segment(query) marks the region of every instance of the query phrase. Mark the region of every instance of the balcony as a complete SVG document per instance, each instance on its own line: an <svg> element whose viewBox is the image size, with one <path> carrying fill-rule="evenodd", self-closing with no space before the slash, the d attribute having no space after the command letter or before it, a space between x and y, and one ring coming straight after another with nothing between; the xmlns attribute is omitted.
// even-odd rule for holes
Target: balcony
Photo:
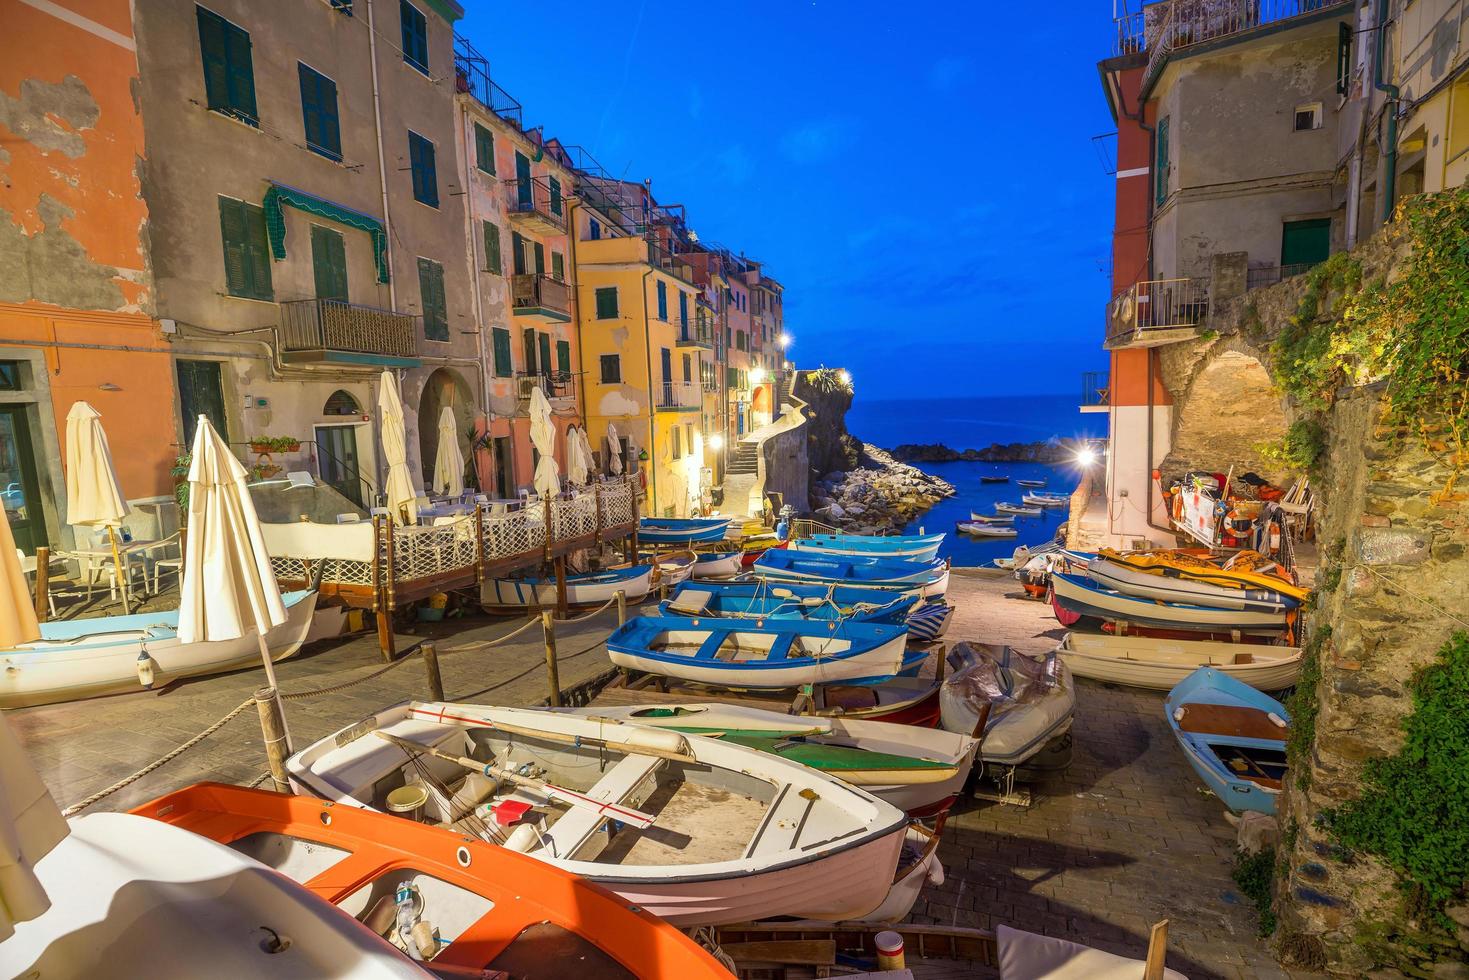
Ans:
<svg viewBox="0 0 1469 980"><path fill-rule="evenodd" d="M1160 346L1191 339L1198 335L1198 327L1207 317L1209 305L1209 279L1204 277L1143 281L1125 289L1114 297L1107 309L1107 332L1104 346L1108 349Z"/></svg>
<svg viewBox="0 0 1469 980"><path fill-rule="evenodd" d="M565 283L538 273L512 275L511 280L512 310L515 316L548 323L570 321L570 287Z"/></svg>
<svg viewBox="0 0 1469 980"><path fill-rule="evenodd" d="M566 207L562 186L552 178L543 177L507 178L502 182L506 190L506 209L512 225L539 235L565 235L567 230Z"/></svg>
<svg viewBox="0 0 1469 980"><path fill-rule="evenodd" d="M1080 408L1081 413L1094 413L1109 412L1111 404L1110 377L1108 372L1083 372Z"/></svg>
<svg viewBox="0 0 1469 980"><path fill-rule="evenodd" d="M545 374L527 373L517 373L516 378L518 399L522 402L528 403L534 390L538 388L552 401L571 399L575 396L575 375L569 372L550 372Z"/></svg>
<svg viewBox="0 0 1469 980"><path fill-rule="evenodd" d="M1247 289L1266 288L1277 284L1284 280L1302 274L1318 263L1295 263L1278 266L1254 267L1247 269Z"/></svg>
<svg viewBox="0 0 1469 980"><path fill-rule="evenodd" d="M1156 80L1172 53L1209 42L1292 27L1320 16L1330 16L1332 11L1343 13L1352 8L1351 0L1169 0L1144 7L1140 33L1136 14L1118 21L1118 54L1141 49L1148 51L1148 61L1141 88L1146 92Z"/></svg>
<svg viewBox="0 0 1469 980"><path fill-rule="evenodd" d="M679 333L677 344L678 348L689 348L711 350L715 347L715 330L712 312L706 308L698 307L688 321L680 323Z"/></svg>
<svg viewBox="0 0 1469 980"><path fill-rule="evenodd" d="M488 60L482 55L464 38L455 34L455 88L457 93L468 95L476 100L487 110L519 129L524 130L522 105L491 79Z"/></svg>
<svg viewBox="0 0 1469 980"><path fill-rule="evenodd" d="M281 317L278 339L282 359L291 362L327 362L345 365L358 364L374 368L390 366L418 366L419 316L335 300L308 299L280 303Z"/></svg>
<svg viewBox="0 0 1469 980"><path fill-rule="evenodd" d="M702 389L699 383L666 381L655 386L656 400L657 411L699 411L702 406Z"/></svg>

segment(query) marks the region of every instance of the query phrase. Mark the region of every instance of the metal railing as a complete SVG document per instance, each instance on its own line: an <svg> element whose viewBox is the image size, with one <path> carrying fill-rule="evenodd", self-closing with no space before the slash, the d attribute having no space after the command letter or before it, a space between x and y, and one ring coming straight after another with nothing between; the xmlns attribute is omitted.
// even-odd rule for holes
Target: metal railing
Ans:
<svg viewBox="0 0 1469 980"><path fill-rule="evenodd" d="M1103 407L1111 405L1110 376L1108 372L1083 372L1081 399L1081 407Z"/></svg>
<svg viewBox="0 0 1469 980"><path fill-rule="evenodd" d="M691 345L712 348L715 342L715 332L712 314L707 309L697 308L687 321L681 321L678 342L683 345Z"/></svg>
<svg viewBox="0 0 1469 980"><path fill-rule="evenodd" d="M1149 331L1196 327L1207 317L1209 305L1209 280L1206 276L1143 281L1120 291L1107 308L1107 344L1112 346L1131 341L1146 340L1145 334Z"/></svg>
<svg viewBox="0 0 1469 980"><path fill-rule="evenodd" d="M555 371L544 373L520 373L516 374L518 399L528 402L534 389L539 388L549 399L567 398L574 397L575 375L570 372Z"/></svg>
<svg viewBox="0 0 1469 980"><path fill-rule="evenodd" d="M532 176L527 178L512 177L502 180L506 190L506 208L512 219L530 220L535 223L551 227L547 230L564 231L566 226L566 202L565 195L568 189L563 185L554 190L547 176Z"/></svg>
<svg viewBox="0 0 1469 980"><path fill-rule="evenodd" d="M489 73L489 63L463 36L455 35L455 77L456 92L470 95L490 112L523 130L523 109L520 103L491 80Z"/></svg>
<svg viewBox="0 0 1469 980"><path fill-rule="evenodd" d="M658 409L696 409L702 406L702 386L694 382L663 381L656 386L657 405Z"/></svg>
<svg viewBox="0 0 1469 980"><path fill-rule="evenodd" d="M1295 263L1286 265L1251 268L1247 269L1247 289L1265 288L1277 284L1285 279L1304 273L1318 263Z"/></svg>
<svg viewBox="0 0 1469 980"><path fill-rule="evenodd" d="M1170 0L1148 6L1142 11L1145 19L1145 47L1150 53L1143 81L1144 90L1153 81L1170 52L1198 44L1244 33L1339 6L1348 6L1353 0ZM1119 27L1119 37L1124 36Z"/></svg>
<svg viewBox="0 0 1469 980"><path fill-rule="evenodd" d="M417 356L418 315L324 299L309 299L280 302L281 316L279 341L283 351L337 351L405 357Z"/></svg>
<svg viewBox="0 0 1469 980"><path fill-rule="evenodd" d="M545 309L568 315L570 311L570 290L566 283L539 273L514 274L511 278L512 308L516 310Z"/></svg>
<svg viewBox="0 0 1469 980"><path fill-rule="evenodd" d="M692 281L693 275L691 267L677 255L672 253L655 241L649 239L647 246L649 264L673 275L688 281Z"/></svg>

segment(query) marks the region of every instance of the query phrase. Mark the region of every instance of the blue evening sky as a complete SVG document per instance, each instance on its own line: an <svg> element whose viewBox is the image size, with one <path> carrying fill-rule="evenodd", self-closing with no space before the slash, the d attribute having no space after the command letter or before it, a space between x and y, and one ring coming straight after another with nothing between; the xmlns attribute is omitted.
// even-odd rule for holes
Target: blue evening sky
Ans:
<svg viewBox="0 0 1469 980"><path fill-rule="evenodd" d="M549 5L473 3L458 28L489 59L494 79L525 106L525 124L587 149L616 177L649 179L660 203L682 203L699 235L760 260L787 289L786 321L797 366L848 366L860 394L873 398L1079 392L1081 371L1105 368L1102 340L1114 184L1090 138L1113 129L1094 66L1109 50L1112 11L1106 0L1072 0L1039 16L1029 4L818 2L711 3L667 0L573 2Z"/></svg>

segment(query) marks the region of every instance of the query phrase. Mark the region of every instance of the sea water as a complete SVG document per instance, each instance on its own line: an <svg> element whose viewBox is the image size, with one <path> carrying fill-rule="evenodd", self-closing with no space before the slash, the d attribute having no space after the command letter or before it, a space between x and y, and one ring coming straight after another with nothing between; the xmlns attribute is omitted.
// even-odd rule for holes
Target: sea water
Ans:
<svg viewBox="0 0 1469 980"><path fill-rule="evenodd" d="M994 443L1026 443L1058 438L1106 437L1108 416L1104 413L1080 413L1075 395L980 398L915 399L897 401L863 400L860 393L846 415L847 430L860 440L888 449L903 443L941 443L955 450L982 449ZM1080 473L1075 465L1062 464L958 462L912 464L954 485L956 493L913 521L904 532L948 532L939 554L962 566L988 565L996 557L1007 557L1021 544L1036 545L1051 539L1067 517L1067 508L1045 508L1039 517L1015 516L1016 538L977 538L956 532L955 523L969 520L971 511L993 515L996 502L1020 503L1026 489L1016 485L1019 479L1045 479L1047 492L1069 494L1077 487ZM1009 484L982 484L981 476L1009 476Z"/></svg>

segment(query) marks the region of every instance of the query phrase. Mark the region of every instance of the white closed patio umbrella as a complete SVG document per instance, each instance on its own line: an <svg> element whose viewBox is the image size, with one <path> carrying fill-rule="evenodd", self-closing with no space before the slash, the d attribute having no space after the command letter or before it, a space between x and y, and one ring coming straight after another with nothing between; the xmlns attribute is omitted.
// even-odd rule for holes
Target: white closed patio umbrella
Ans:
<svg viewBox="0 0 1469 980"><path fill-rule="evenodd" d="M606 438L609 446L608 463L609 472L613 475L620 475L623 470L623 462L621 456L620 438L614 425L608 423Z"/></svg>
<svg viewBox="0 0 1469 980"><path fill-rule="evenodd" d="M584 453L582 443L579 437L579 430L573 428L568 430L567 437L567 478L570 483L578 485L586 484L590 467L590 460Z"/></svg>
<svg viewBox="0 0 1469 980"><path fill-rule="evenodd" d="M0 650L8 650L39 638L40 631L32 597L17 552L9 520L0 511Z"/></svg>
<svg viewBox="0 0 1469 980"><path fill-rule="evenodd" d="M434 475L434 490L449 496L461 496L464 491L463 473L465 465L459 442L453 411L450 406L444 406L441 411L438 426L438 444L435 458Z"/></svg>
<svg viewBox="0 0 1469 980"><path fill-rule="evenodd" d="M417 523L417 493L406 460L406 442L403 410L396 377L389 371L383 371L380 377L378 401L380 434L387 471L385 494L388 512L396 517L406 510L408 523Z"/></svg>
<svg viewBox="0 0 1469 980"><path fill-rule="evenodd" d="M97 411L84 400L73 403L67 417L65 455L67 506L67 523L73 526L102 527L106 529L114 560L114 574L125 614L130 612L127 585L124 581L116 530L129 511L112 463L108 441Z"/></svg>
<svg viewBox="0 0 1469 980"><path fill-rule="evenodd" d="M585 426L581 426L577 431L577 441L581 450L581 457L588 476L595 465L595 458L592 451ZM585 476L583 482L587 481Z"/></svg>
<svg viewBox="0 0 1469 980"><path fill-rule="evenodd" d="M202 414L196 430L188 479L190 486L189 509L190 545L185 552L177 635L181 644L237 639L254 629L269 686L277 686L266 633L286 621L287 616L252 499L246 485L247 472Z"/></svg>
<svg viewBox="0 0 1469 980"><path fill-rule="evenodd" d="M530 435L532 443L539 455L534 476L534 485L538 494L549 497L557 494L560 488L558 467L554 457L555 427L550 404L540 386L532 388L529 410L531 419Z"/></svg>
<svg viewBox="0 0 1469 980"><path fill-rule="evenodd" d="M0 717L0 943L14 934L16 924L37 918L47 911L51 902L34 870L36 863L68 835L69 827L5 720ZM17 567L12 549L10 559Z"/></svg>

